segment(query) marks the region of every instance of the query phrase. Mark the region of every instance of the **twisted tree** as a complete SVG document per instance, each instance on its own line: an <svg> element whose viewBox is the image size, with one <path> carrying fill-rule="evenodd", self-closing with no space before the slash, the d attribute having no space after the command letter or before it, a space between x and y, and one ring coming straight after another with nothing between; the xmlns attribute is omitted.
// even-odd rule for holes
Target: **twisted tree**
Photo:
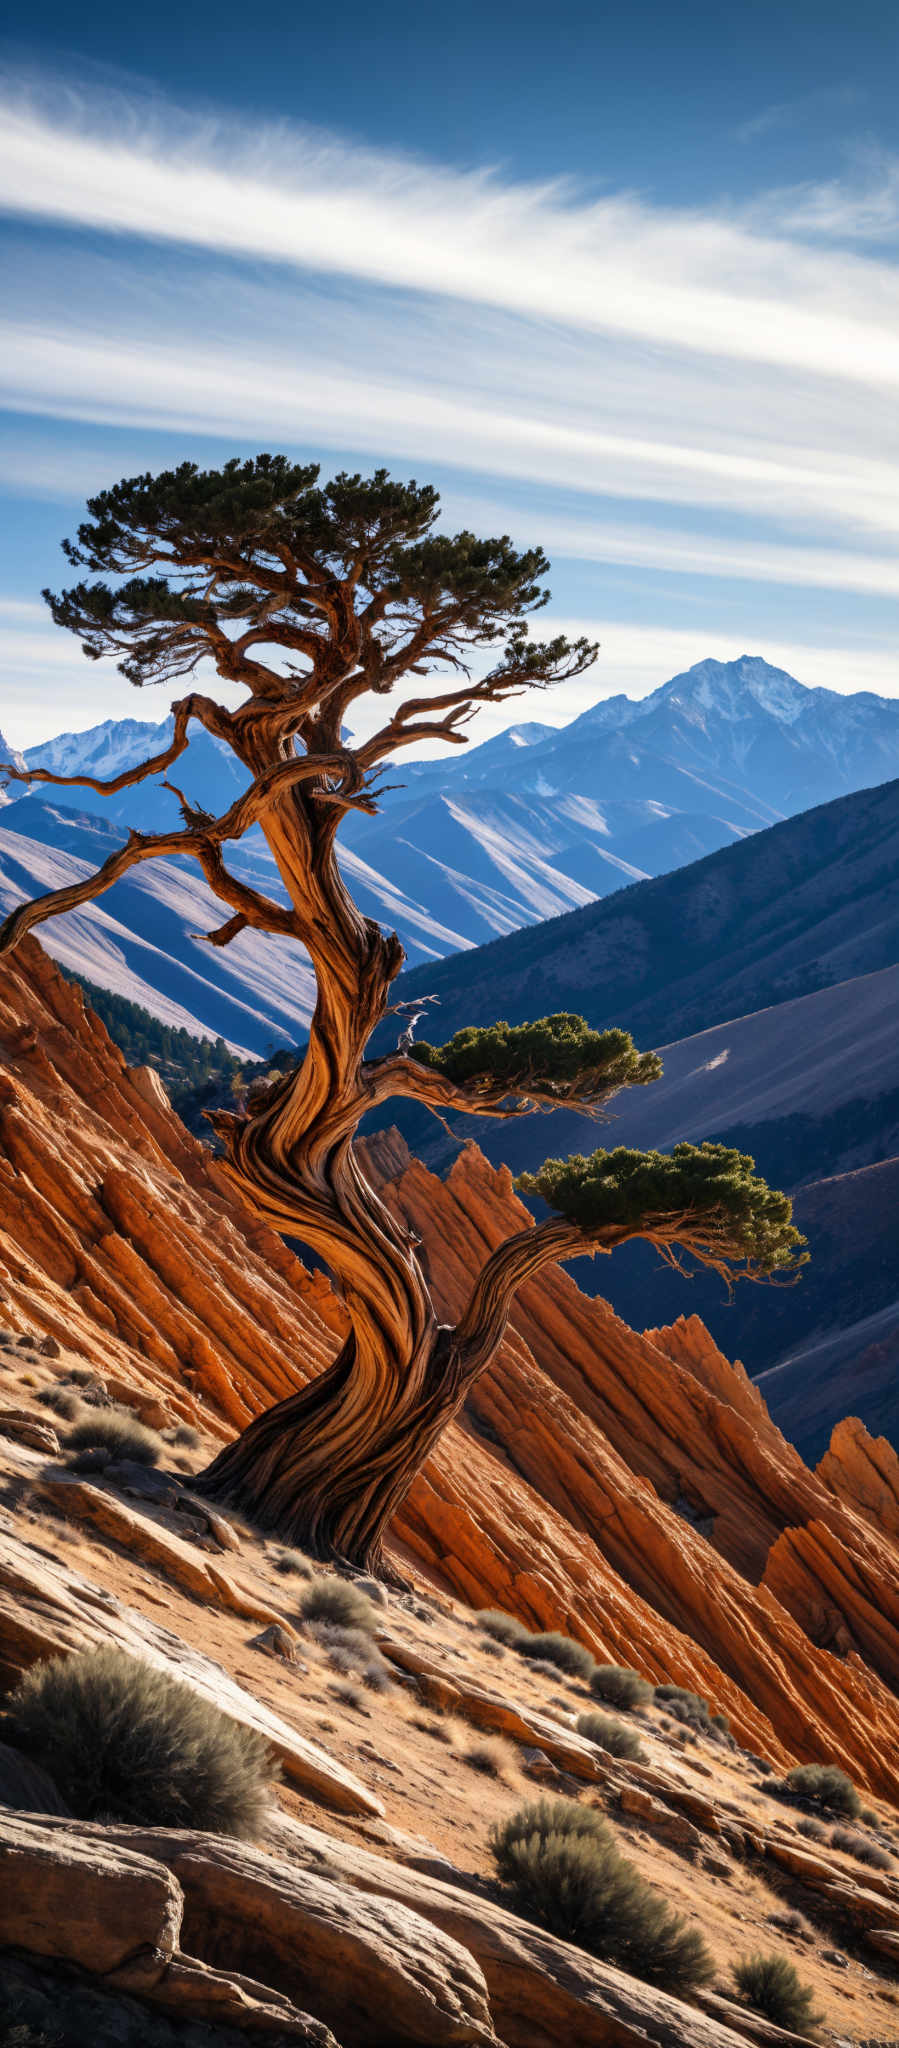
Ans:
<svg viewBox="0 0 899 2048"><path fill-rule="evenodd" d="M221 817L209 817L178 790L183 829L131 834L94 875L19 907L0 929L0 952L45 919L93 899L136 864L165 856L190 856L230 915L205 937L221 947L246 928L292 936L313 961L318 999L303 1060L252 1097L245 1112L213 1117L239 1194L279 1232L306 1243L326 1261L346 1305L350 1333L329 1370L250 1425L210 1466L201 1483L317 1553L377 1569L384 1530L430 1450L495 1352L515 1289L545 1263L648 1237L670 1256L683 1246L701 1262L757 1276L794 1269L800 1256L788 1202L753 1177L751 1159L717 1146L679 1146L669 1158L619 1150L548 1166L522 1184L544 1195L556 1215L511 1237L486 1262L457 1325L439 1326L413 1241L366 1180L353 1141L363 1115L392 1096L410 1097L434 1110L507 1117L564 1103L595 1113L618 1088L648 1083L661 1071L655 1055L637 1053L626 1031L596 1032L567 1014L526 1026L462 1032L440 1049L422 1045L367 1060L366 1045L385 1013L404 956L399 941L358 912L336 863L337 830L349 809L375 812L383 764L419 741L461 744L476 707L582 674L597 652L586 640L530 640L526 620L547 602L541 550L516 551L508 539L437 532L438 498L433 488L344 474L322 486L317 468L265 455L204 473L193 464L124 481L88 502L89 516L64 550L82 577L61 594L44 593L55 621L75 632L89 656L117 653L122 674L135 685L167 684L209 668L242 693L234 710L195 688L173 705L173 739L157 756L107 781L6 768L6 774L115 792L171 769L187 748L192 720L235 751L249 786ZM258 824L275 859L286 901L269 899L226 867L224 848ZM345 716L361 697L385 698L385 718L369 738L351 746L343 737ZM404 677L433 677L440 678L386 707ZM466 659L475 649L490 650L473 680Z"/></svg>

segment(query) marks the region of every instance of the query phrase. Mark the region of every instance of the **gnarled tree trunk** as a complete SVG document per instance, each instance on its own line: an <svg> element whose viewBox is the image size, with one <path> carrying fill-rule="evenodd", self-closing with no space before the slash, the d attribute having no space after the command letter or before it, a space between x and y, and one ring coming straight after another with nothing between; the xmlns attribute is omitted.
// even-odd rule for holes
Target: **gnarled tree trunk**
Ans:
<svg viewBox="0 0 899 2048"><path fill-rule="evenodd" d="M365 1044L388 1008L391 982L403 960L398 943L361 916L344 889L333 854L333 827L314 816L315 792L292 790L264 820L264 829L293 902L301 914L318 980L318 1002L304 1063L244 1117L221 1113L212 1120L227 1146L229 1174L251 1206L282 1234L299 1239L323 1255L347 1309L351 1330L334 1364L309 1385L255 1420L235 1442L224 1449L197 1483L207 1495L232 1501L318 1556L341 1559L370 1571L378 1568L383 1535L427 1456L500 1341L513 1291L527 1273L579 1243L580 1233L558 1222L508 1241L486 1266L459 1326L439 1326L411 1237L365 1180L351 1141L365 1112L390 1093L432 1096L441 1084L412 1058L364 1063Z"/></svg>

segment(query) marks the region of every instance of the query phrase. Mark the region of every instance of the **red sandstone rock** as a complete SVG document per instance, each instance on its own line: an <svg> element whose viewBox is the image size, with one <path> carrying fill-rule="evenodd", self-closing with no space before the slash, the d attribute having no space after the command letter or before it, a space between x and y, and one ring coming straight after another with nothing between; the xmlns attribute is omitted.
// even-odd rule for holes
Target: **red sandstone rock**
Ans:
<svg viewBox="0 0 899 2048"><path fill-rule="evenodd" d="M640 1337L553 1268L523 1289L501 1354L415 1485L394 1531L403 1552L472 1604L505 1606L535 1626L569 1629L601 1656L692 1687L729 1715L740 1737L775 1761L832 1756L872 1789L899 1796L899 1706L879 1674L894 1671L897 1553L875 1533L857 1462L810 1473L773 1425L741 1368L729 1366L695 1317ZM33 941L0 967L0 1319L77 1352L113 1382L222 1437L323 1367L338 1345L345 1317L322 1274L312 1274L238 1201L210 1155L189 1136L145 1076L136 1080L98 1022ZM527 1219L505 1170L492 1170L473 1146L464 1151L444 1185L409 1158L399 1139L387 1137L367 1150L393 1177L388 1198L422 1235L440 1313L455 1314L483 1254ZM826 1557L832 1597L854 1652L843 1658L817 1643L810 1582Z"/></svg>

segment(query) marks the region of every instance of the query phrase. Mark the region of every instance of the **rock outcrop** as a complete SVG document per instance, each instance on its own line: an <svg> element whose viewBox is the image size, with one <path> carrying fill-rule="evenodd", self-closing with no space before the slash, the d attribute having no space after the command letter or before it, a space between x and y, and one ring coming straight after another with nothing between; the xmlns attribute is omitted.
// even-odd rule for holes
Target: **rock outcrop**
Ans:
<svg viewBox="0 0 899 2048"><path fill-rule="evenodd" d="M561 1627L583 1638L597 1654L697 1690L729 1716L741 1739L775 1763L832 1755L872 1790L899 1797L899 1708L892 1690L899 1616L899 1553L885 1524L875 1533L856 1448L851 1468L843 1439L813 1474L772 1424L755 1387L724 1359L695 1318L639 1336L554 1268L523 1289L500 1355L415 1485L394 1530L399 1557L474 1604L506 1606L536 1627ZM7 1334L64 1347L102 1372L109 1391L159 1422L188 1420L217 1441L325 1366L342 1338L344 1310L327 1285L240 1204L212 1156L189 1136L145 1076L132 1074L98 1022L33 941L0 965L0 1315ZM444 1183L411 1160L395 1137L367 1147L393 1206L419 1233L440 1313L456 1313L480 1258L526 1218L507 1175L467 1148ZM133 1541L159 1542L195 1598L226 1604L235 1573L169 1538L143 1536L133 1517ZM128 1545L127 1509L94 1503L89 1485L68 1494L74 1509L119 1518L112 1540ZM813 1585L826 1549L836 1623L819 1624Z"/></svg>
<svg viewBox="0 0 899 2048"><path fill-rule="evenodd" d="M13 1823L14 1839L24 1839L37 1874L69 1859L104 1865L103 1878L119 1867L133 1890L141 1883L149 1894L142 1919L158 1927L158 1949L140 1987L154 2001L168 1982L175 2006L179 1973L202 1968L248 1987L257 2003L279 1997L302 2024L299 2001L307 2001L349 2048L479 2048L554 2048L565 2036L583 2048L736 2048L740 2036L722 2019L698 2011L534 1927L485 1897L389 1862L360 1847L284 1818L274 1854L235 1841L185 1832L24 1821ZM78 1943L63 1912L63 1936L70 1952Z"/></svg>

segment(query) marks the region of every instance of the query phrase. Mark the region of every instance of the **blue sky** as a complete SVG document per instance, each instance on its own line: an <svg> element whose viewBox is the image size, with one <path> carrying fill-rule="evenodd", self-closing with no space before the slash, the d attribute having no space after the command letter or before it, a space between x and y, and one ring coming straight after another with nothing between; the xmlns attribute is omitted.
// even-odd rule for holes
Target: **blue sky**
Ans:
<svg viewBox="0 0 899 2048"><path fill-rule="evenodd" d="M563 720L603 693L646 690L706 654L763 653L809 682L898 693L899 499L899 139L896 127L899 16L892 4L645 5L397 4L323 10L273 4L258 15L201 2L188 8L31 7L3 52L0 200L5 284L0 392L0 491L7 540L0 580L0 726L18 746L111 715L164 716L166 701L134 693L104 664L91 666L41 612L39 588L65 579L58 545L88 492L135 470L278 447L319 457L326 466L388 466L440 483L448 519L543 542L553 561L552 623L587 628L603 643L599 665L579 685L503 714Z"/></svg>

